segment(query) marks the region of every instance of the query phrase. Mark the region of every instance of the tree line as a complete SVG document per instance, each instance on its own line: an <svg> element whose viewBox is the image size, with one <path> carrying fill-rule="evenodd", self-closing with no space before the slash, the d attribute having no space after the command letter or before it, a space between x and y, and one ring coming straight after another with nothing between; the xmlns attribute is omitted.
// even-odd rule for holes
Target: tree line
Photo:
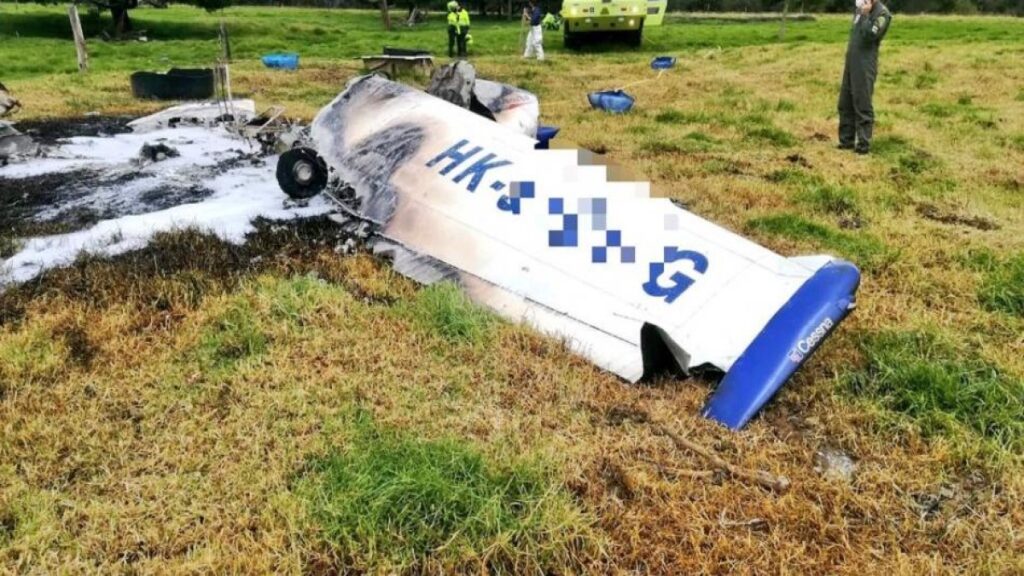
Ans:
<svg viewBox="0 0 1024 576"><path fill-rule="evenodd" d="M698 12L781 12L786 8L791 12L852 12L854 0L668 0L668 11ZM179 0L175 3L191 4L212 12L232 5L258 5L341 8L383 8L385 16L392 10L407 10L411 15L413 10L444 11L447 0ZM1024 0L883 0L894 13L977 14L1011 14L1024 17ZM72 0L76 3L94 6L112 15L117 33L122 34L132 29L128 11L144 4L160 7L168 5L169 0ZM490 15L512 17L525 5L525 0L462 0L467 8L479 15ZM561 8L562 0L539 0L543 10L557 13ZM69 0L35 0L43 4L67 4Z"/></svg>
<svg viewBox="0 0 1024 576"><path fill-rule="evenodd" d="M1024 0L882 0L892 11L898 13L977 14L983 13L1024 15ZM786 0L668 0L668 11L699 12L782 12ZM369 8L378 6L377 0L235 0L233 4L347 8ZM828 13L852 12L854 0L789 0L789 10L797 12ZM508 0L462 0L476 14L504 14L508 9ZM448 0L393 0L390 4L396 8L410 8L414 5L421 9L433 11L443 11ZM541 5L546 11L557 12L561 7L561 0L541 0ZM513 11L517 12L526 1L514 0Z"/></svg>

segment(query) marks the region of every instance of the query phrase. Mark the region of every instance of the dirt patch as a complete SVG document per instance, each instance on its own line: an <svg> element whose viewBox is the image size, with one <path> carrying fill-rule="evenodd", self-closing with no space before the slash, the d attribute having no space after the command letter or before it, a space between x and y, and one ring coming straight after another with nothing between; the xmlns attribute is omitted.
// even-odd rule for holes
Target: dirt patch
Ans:
<svg viewBox="0 0 1024 576"><path fill-rule="evenodd" d="M917 214L924 218L945 224L966 226L980 230L986 231L997 230L1001 228L999 223L991 219L979 216L965 215L952 212L946 211L932 204L919 204L917 207Z"/></svg>

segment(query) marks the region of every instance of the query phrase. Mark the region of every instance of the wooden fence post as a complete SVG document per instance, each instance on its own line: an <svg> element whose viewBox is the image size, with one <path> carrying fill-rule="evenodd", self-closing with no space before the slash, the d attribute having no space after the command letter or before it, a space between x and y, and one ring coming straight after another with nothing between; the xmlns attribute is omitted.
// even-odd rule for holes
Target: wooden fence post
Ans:
<svg viewBox="0 0 1024 576"><path fill-rule="evenodd" d="M221 54L221 58L226 62L232 62L232 57L229 37L226 25L222 19L220 22L220 30Z"/></svg>
<svg viewBox="0 0 1024 576"><path fill-rule="evenodd" d="M77 5L73 4L68 9L69 16L76 49L79 71L84 72L88 70L88 57L86 48L86 44L80 21Z"/></svg>

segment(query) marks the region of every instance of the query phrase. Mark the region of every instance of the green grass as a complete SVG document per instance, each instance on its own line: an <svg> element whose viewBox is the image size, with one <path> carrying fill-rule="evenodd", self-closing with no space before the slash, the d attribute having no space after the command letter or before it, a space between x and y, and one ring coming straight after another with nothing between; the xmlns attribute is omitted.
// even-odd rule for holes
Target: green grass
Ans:
<svg viewBox="0 0 1024 576"><path fill-rule="evenodd" d="M1018 151L1024 152L1024 133L1018 134L1012 136L1008 139L1009 147Z"/></svg>
<svg viewBox="0 0 1024 576"><path fill-rule="evenodd" d="M683 111L675 109L667 109L657 113L654 118L655 122L665 124L693 124L706 123L712 120L711 116L705 112L701 111Z"/></svg>
<svg viewBox="0 0 1024 576"><path fill-rule="evenodd" d="M747 138L754 141L763 142L778 147L791 147L797 144L797 139L790 133L777 127L760 125L744 128L744 133Z"/></svg>
<svg viewBox="0 0 1024 576"><path fill-rule="evenodd" d="M55 376L63 366L66 359L66 352L52 333L42 328L38 328L0 341L0 399L13 387L46 382Z"/></svg>
<svg viewBox="0 0 1024 576"><path fill-rule="evenodd" d="M839 216L858 217L863 214L857 194L854 190L848 187L829 184L811 184L798 192L795 196L796 201L805 204L820 212Z"/></svg>
<svg viewBox="0 0 1024 576"><path fill-rule="evenodd" d="M317 526L324 543L352 569L377 573L466 570L476 566L480 572L563 573L594 546L587 518L541 465L518 458L500 463L488 460L466 443L453 439L428 440L375 424L366 412L360 412L353 418L346 447L312 460L295 488Z"/></svg>
<svg viewBox="0 0 1024 576"><path fill-rule="evenodd" d="M906 416L927 437L968 434L983 438L1003 450L1018 454L1024 453L1024 382L1004 373L997 367L979 358L976 350L954 345L931 332L903 332L887 331L869 335L861 342L861 348L867 359L867 368L849 378L849 392L860 398L872 398L886 408Z"/></svg>
<svg viewBox="0 0 1024 576"><path fill-rule="evenodd" d="M441 282L430 286L419 292L414 299L404 310L425 333L436 334L453 343L462 343L475 344L485 342L491 334L496 318L489 312L472 303L456 284L448 282Z"/></svg>
<svg viewBox="0 0 1024 576"><path fill-rule="evenodd" d="M1024 251L1004 259L992 259L985 268L978 295L980 303L985 309L1024 318Z"/></svg>
<svg viewBox="0 0 1024 576"><path fill-rule="evenodd" d="M754 232L780 236L794 240L808 243L817 248L836 251L839 255L848 258L855 264L863 269L875 271L891 263L897 256L896 252L874 237L862 232L849 232L841 231L794 214L779 214L750 219L747 224L748 229Z"/></svg>
<svg viewBox="0 0 1024 576"><path fill-rule="evenodd" d="M254 309L245 297L238 297L231 302L226 310L216 317L204 329L196 352L202 366L210 370L217 371L229 369L239 362L251 358L256 358L266 352L269 344L268 337L261 329Z"/></svg>
<svg viewBox="0 0 1024 576"><path fill-rule="evenodd" d="M18 559L30 562L32 557L46 551L58 538L58 534L53 528L54 520L58 516L57 499L51 492L29 488L22 483L17 485L7 487L7 491L0 497L0 545L16 552Z"/></svg>

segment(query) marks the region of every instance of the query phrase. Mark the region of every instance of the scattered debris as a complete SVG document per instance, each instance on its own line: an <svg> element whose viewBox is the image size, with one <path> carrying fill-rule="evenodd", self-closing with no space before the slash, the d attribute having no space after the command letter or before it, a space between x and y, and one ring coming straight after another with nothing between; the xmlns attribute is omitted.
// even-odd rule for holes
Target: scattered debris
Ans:
<svg viewBox="0 0 1024 576"><path fill-rule="evenodd" d="M230 101L226 103L213 102L186 104L169 108L148 116L129 122L128 126L134 133L142 133L169 128L193 126L210 128L227 122L246 123L252 120L256 116L254 100L248 99Z"/></svg>
<svg viewBox="0 0 1024 576"><path fill-rule="evenodd" d="M806 168L811 168L813 167L809 161L804 157L797 153L786 156L786 160L791 163L799 165Z"/></svg>
<svg viewBox="0 0 1024 576"><path fill-rule="evenodd" d="M12 96L4 85L0 82L0 118L6 116L21 106L19 101Z"/></svg>
<svg viewBox="0 0 1024 576"><path fill-rule="evenodd" d="M622 90L608 90L603 91L592 92L588 94L588 100L592 108L601 110L615 114L623 114L629 112L634 105L635 99L631 96Z"/></svg>
<svg viewBox="0 0 1024 576"><path fill-rule="evenodd" d="M913 498L919 514L922 520L931 520L937 517L941 509L944 502L952 499L956 494L953 489L943 486L937 492L931 493L922 493L914 494Z"/></svg>
<svg viewBox="0 0 1024 576"><path fill-rule="evenodd" d="M0 166L4 165L12 159L17 158L34 156L38 154L40 150L39 146L30 136L23 134L15 128L12 124L4 122L0 122Z"/></svg>
<svg viewBox="0 0 1024 576"><path fill-rule="evenodd" d="M825 447L818 450L815 454L815 471L827 479L848 482L852 481L858 467L851 457L841 450L829 447Z"/></svg>
<svg viewBox="0 0 1024 576"><path fill-rule="evenodd" d="M859 229L865 227L865 222L862 216L858 214L845 214L839 219L838 224L841 229Z"/></svg>
<svg viewBox="0 0 1024 576"><path fill-rule="evenodd" d="M655 434L668 437L679 448L695 453L710 463L717 470L682 470L672 469L671 472L683 476L712 479L717 471L739 479L751 481L778 492L784 492L790 487L790 481L784 476L777 476L767 472L742 468L726 461L710 449L673 431L667 426L654 420L646 410L629 407L613 406L605 412L605 420L612 425L620 425L627 422L648 425Z"/></svg>
<svg viewBox="0 0 1024 576"><path fill-rule="evenodd" d="M790 487L790 480L784 476L777 476L765 471L757 470L750 470L730 463L719 456L710 449L698 443L676 433L663 424L651 421L650 424L655 432L670 438L678 448L688 450L702 457L716 468L725 472L736 478L753 482L777 492L785 492Z"/></svg>
<svg viewBox="0 0 1024 576"><path fill-rule="evenodd" d="M473 66L464 60L459 60L453 63L440 67L432 74L427 93L462 108L471 109L474 86L476 79L476 72Z"/></svg>
<svg viewBox="0 0 1024 576"><path fill-rule="evenodd" d="M214 93L214 77L212 69L181 69L173 68L165 73L156 73L140 71L132 74L130 78L133 95L137 98L165 100L204 100L212 97Z"/></svg>
<svg viewBox="0 0 1024 576"><path fill-rule="evenodd" d="M384 46L382 55L371 55L361 56L360 59L370 73L381 72L388 74L392 78L396 78L400 70L414 70L418 69L422 72L429 73L433 68L433 60L432 55L428 50L395 48Z"/></svg>
<svg viewBox="0 0 1024 576"><path fill-rule="evenodd" d="M726 518L725 512L724 510L720 512L718 523L720 527L727 528L733 528L737 527L744 528L748 528L755 531L764 531L768 529L769 525L767 520L760 518L755 518L743 520L730 520Z"/></svg>
<svg viewBox="0 0 1024 576"><path fill-rule="evenodd" d="M306 127L298 123L287 120L284 116L285 110L284 106L273 106L246 123L231 123L226 125L227 129L231 132L250 142L258 143L263 154L282 154L296 147L302 142L308 140L308 131Z"/></svg>
<svg viewBox="0 0 1024 576"><path fill-rule="evenodd" d="M427 93L460 107L468 109L475 113L532 138L537 137L539 126L539 100L534 94L516 87L476 77L476 72L472 65L465 61L461 60L438 68L432 76Z"/></svg>
<svg viewBox="0 0 1024 576"><path fill-rule="evenodd" d="M163 143L151 144L147 143L142 146L139 155L140 160L144 162L160 162L169 158L181 156L178 150Z"/></svg>
<svg viewBox="0 0 1024 576"><path fill-rule="evenodd" d="M917 213L922 217L945 224L958 225L962 225L985 231L997 230L1001 228L999 223L991 219L980 216L963 215L951 212L947 212L932 204L923 203L917 205Z"/></svg>
<svg viewBox="0 0 1024 576"><path fill-rule="evenodd" d="M473 87L474 106L470 109L477 112L477 102L490 113L481 115L492 118L497 123L529 137L536 137L544 143L554 137L559 129L545 126L547 139L542 138L539 122L540 108L538 98L532 93L513 86L478 78Z"/></svg>
<svg viewBox="0 0 1024 576"><path fill-rule="evenodd" d="M619 463L606 459L602 462L600 474L606 486L606 492L619 501L627 501L632 500L638 491L635 482L628 472Z"/></svg>

